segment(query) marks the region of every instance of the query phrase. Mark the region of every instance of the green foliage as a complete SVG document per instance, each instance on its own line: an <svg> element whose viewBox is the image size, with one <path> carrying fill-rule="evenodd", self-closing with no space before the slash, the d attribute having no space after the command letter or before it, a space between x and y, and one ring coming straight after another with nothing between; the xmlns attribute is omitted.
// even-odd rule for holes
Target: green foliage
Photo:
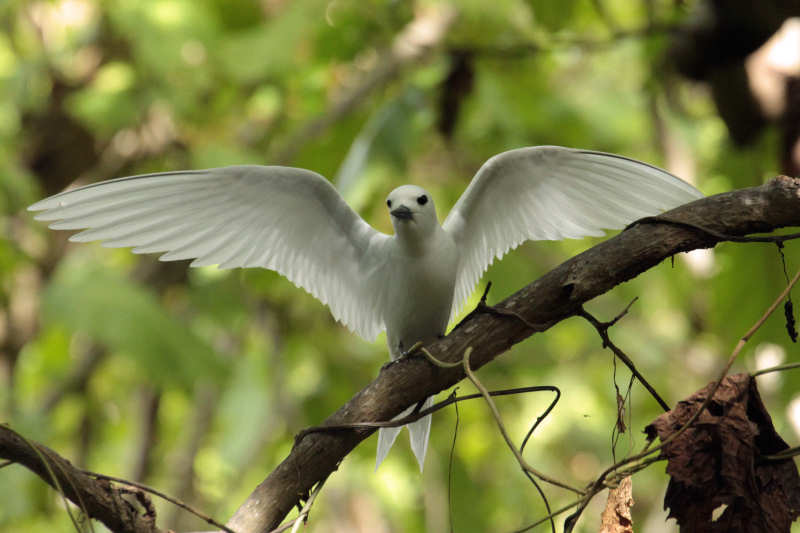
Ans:
<svg viewBox="0 0 800 533"><path fill-rule="evenodd" d="M312 169L334 180L357 211L380 231L392 231L382 201L391 189L409 181L430 189L442 219L482 163L497 152L526 145L553 144L604 150L686 170L707 195L755 184L777 173L778 135L769 133L749 150L734 149L705 87L679 79L662 66L667 35L634 30L686 20L682 3L569 0L459 0L457 22L428 58L384 79L329 122L332 111L379 68L398 35L435 2L384 2L376 0L148 0L137 2L51 1L3 3L0 43L0 299L0 419L92 470L129 477L144 449L151 461L144 481L174 495L185 485L183 462L193 465L193 492L180 494L223 522L290 450L294 433L319 423L371 380L388 357L384 339L367 344L337 324L318 301L277 274L255 269L231 271L160 264L122 250L65 244L63 232L49 231L23 207L70 184L154 171L248 163L293 165ZM685 397L712 379L736 342L786 284L774 246L725 244L706 256L705 266L695 257L666 262L586 306L601 320L610 320L636 296L640 299L610 334L670 403ZM560 387L564 398L526 446L526 457L535 467L575 485L587 483L613 461L610 443L616 412L613 359L589 324L575 317L525 341L481 371L479 377L489 389L551 384ZM403 434L380 470L374 473L375 438L359 446L332 476L311 514L308 530L448 531L449 455L457 416L452 408L435 414L425 473L420 475ZM544 504L520 472L481 401L459 405L459 428L452 461L453 531L513 531L545 515ZM69 520L51 490L26 471L14 466L0 470L0 529L12 531L69 530ZM500 300L601 239L527 243L490 268L464 313L474 306L487 279L493 281L490 303ZM635 477L635 527L654 531L663 524L664 468L656 464ZM800 389L800 371L764 378L763 395L779 431L792 443L799 438L788 409ZM445 138L437 129L452 53L468 53L473 81L462 97L452 136ZM735 370L766 364L769 349L789 363L797 354L776 314L757 334ZM498 400L503 417L517 443L551 399L549 392ZM632 390L630 428L616 449L617 458L643 446L640 430L660 412L638 383ZM44 404L96 347L106 354L89 376L49 408ZM158 501L159 527L199 531L201 522L166 523L173 507ZM144 398L159 396L152 443L141 445L148 424ZM601 497L578 524L581 532L598 531ZM573 501L564 492L547 490L554 508ZM792 242L785 249L790 274L800 258ZM630 374L617 364L616 381L624 393Z"/></svg>
<svg viewBox="0 0 800 533"><path fill-rule="evenodd" d="M135 361L143 379L161 386L179 386L189 388L197 381L219 381L226 375L226 366L213 349L162 307L152 293L121 276L119 271L81 260L63 261L42 298L42 315L45 323L83 332L120 355L129 356Z"/></svg>

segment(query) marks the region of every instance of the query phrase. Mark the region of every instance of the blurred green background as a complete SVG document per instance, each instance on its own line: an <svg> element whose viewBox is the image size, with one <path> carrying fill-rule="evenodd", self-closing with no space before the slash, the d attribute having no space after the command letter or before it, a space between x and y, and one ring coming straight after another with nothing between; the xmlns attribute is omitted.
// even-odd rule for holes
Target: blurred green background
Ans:
<svg viewBox="0 0 800 533"><path fill-rule="evenodd" d="M441 3L362 0L70 0L46 1L11 0L0 4L0 420L90 470L138 480L192 503L223 522L290 450L295 432L320 422L373 378L388 357L384 338L368 344L335 323L324 306L271 271L198 269L92 245L67 245L66 235L34 222L24 207L69 185L146 172L252 163L303 166L336 180L350 204L376 228L391 232L382 199L403 182L419 184L433 192L442 219L482 163L496 153L525 145L552 144L615 152L663 166L710 194L757 184L791 167L779 116L790 107L764 112L762 122L737 131L720 98L738 86L688 79L680 64L679 30L696 23L704 3L660 0L506 0ZM451 407L435 415L425 471L420 475L403 433L381 469L374 473L375 436L361 444L330 478L312 512L306 531L448 531L468 532L512 531L544 516L544 506L505 447L484 404L476 401L460 405L458 435L449 465L457 413ZM588 309L603 320L611 319L636 295L640 299L611 334L669 403L685 397L712 380L736 342L786 284L775 246L726 244L713 251L678 256L590 303ZM565 396L525 449L530 464L575 486L587 483L611 463L616 406L612 357L589 324L575 317L517 346L478 373L487 388L556 384ZM13 465L0 471L0 530L34 532L69 531L72 527L58 495L30 472ZM500 300L600 239L526 244L492 267L480 283L494 282L489 302ZM792 444L800 438L800 373L793 371L760 378L760 388L779 432ZM677 531L661 508L667 480L661 462L634 476L634 527L647 532ZM760 330L736 365L739 372L798 359L777 315ZM657 405L638 384L632 390L629 432L616 445L617 458L642 448L642 428L660 413ZM551 398L546 392L498 400L505 421L518 442ZM158 500L160 527L204 529L200 521ZM604 494L585 511L577 530L597 532ZM547 488L554 509L573 501L569 492ZM790 271L800 264L795 243L785 249ZM620 366L615 379L624 392L630 375Z"/></svg>

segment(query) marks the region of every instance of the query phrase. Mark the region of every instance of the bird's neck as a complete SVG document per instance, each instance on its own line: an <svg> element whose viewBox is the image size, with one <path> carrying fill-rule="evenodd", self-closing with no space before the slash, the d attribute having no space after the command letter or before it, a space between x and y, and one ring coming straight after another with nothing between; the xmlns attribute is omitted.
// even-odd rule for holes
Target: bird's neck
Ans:
<svg viewBox="0 0 800 533"><path fill-rule="evenodd" d="M395 235L399 248L405 253L412 256L418 256L427 254L432 249L437 246L437 239L444 230L437 224L427 229L423 229L418 226L400 225L396 229Z"/></svg>

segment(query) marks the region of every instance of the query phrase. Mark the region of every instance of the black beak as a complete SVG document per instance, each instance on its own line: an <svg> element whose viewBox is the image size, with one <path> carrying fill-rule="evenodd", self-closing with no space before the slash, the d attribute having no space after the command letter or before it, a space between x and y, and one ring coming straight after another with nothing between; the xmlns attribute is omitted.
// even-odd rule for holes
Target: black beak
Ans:
<svg viewBox="0 0 800 533"><path fill-rule="evenodd" d="M389 212L391 215L399 219L409 220L413 219L413 213L407 206L401 206Z"/></svg>

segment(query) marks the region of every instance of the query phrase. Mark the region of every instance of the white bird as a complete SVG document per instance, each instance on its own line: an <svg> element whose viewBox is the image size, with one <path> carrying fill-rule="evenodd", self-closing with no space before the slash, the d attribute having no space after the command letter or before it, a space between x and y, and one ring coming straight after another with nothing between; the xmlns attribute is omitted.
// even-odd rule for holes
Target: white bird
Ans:
<svg viewBox="0 0 800 533"><path fill-rule="evenodd" d="M374 229L354 212L325 177L308 170L277 166L234 166L204 170L157 173L121 178L62 192L29 206L38 220L53 221L51 229L86 229L69 239L78 242L101 240L106 247L133 247L133 253L164 252L161 261L193 259L192 266L217 265L221 268L256 267L274 269L327 305L336 319L370 342L385 328L392 360L419 341L427 343L443 335L452 316L464 303L491 262L527 240L552 240L604 235L602 229L618 229L635 220L703 197L697 189L658 167L617 155L552 146L518 148L492 157L480 169L440 226L431 195L418 186L404 185L392 191L386 201L395 233L392 237ZM422 470L430 427L430 416L408 425L414 453ZM387 454L401 428L380 430L376 468Z"/></svg>

